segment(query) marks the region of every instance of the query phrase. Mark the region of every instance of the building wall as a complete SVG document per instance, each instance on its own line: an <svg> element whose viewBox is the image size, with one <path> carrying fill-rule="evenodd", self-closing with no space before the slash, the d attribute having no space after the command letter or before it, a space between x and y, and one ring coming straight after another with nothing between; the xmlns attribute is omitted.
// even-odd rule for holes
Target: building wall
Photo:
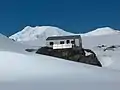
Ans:
<svg viewBox="0 0 120 90"><path fill-rule="evenodd" d="M69 40L70 40L70 45L72 40L73 42L75 40L75 46L80 46L81 47L80 43L81 44L82 44L81 41L82 43L81 39L64 39L66 40L47 40L46 42L46 46L50 47L54 47L51 45L50 46L50 42L54 42L54 44L60 44L60 41L64 41L65 43L63 44L67 44L66 41Z"/></svg>
<svg viewBox="0 0 120 90"><path fill-rule="evenodd" d="M75 45L81 47L82 47L82 42L81 38L79 39L75 39Z"/></svg>
<svg viewBox="0 0 120 90"><path fill-rule="evenodd" d="M79 39L75 39L75 45L78 46L79 46Z"/></svg>
<svg viewBox="0 0 120 90"><path fill-rule="evenodd" d="M54 42L54 44L60 44L60 41L64 41L66 45L66 40L48 40L46 42L46 46L51 47L52 47L50 44L50 42ZM70 40L70 42L74 39L66 39L69 40Z"/></svg>
<svg viewBox="0 0 120 90"><path fill-rule="evenodd" d="M46 46L50 47L54 47L50 45L50 42L54 42L54 44L60 44L60 40L47 40L46 42Z"/></svg>

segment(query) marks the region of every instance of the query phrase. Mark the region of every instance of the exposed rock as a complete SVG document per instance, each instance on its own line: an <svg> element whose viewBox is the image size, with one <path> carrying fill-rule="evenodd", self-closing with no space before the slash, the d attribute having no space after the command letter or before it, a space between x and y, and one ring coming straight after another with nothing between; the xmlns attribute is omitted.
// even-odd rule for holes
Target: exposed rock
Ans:
<svg viewBox="0 0 120 90"><path fill-rule="evenodd" d="M104 49L104 51L110 50L114 51L116 49L120 47L119 45L113 45L111 46L110 46Z"/></svg>
<svg viewBox="0 0 120 90"><path fill-rule="evenodd" d="M24 49L28 52L35 52L37 50L35 49Z"/></svg>
<svg viewBox="0 0 120 90"><path fill-rule="evenodd" d="M39 54L47 55L56 57L61 58L68 60L71 60L72 61L84 63L94 65L102 67L101 63L99 61L96 56L96 55L92 50L86 49L75 48L67 49L59 49L55 50L51 48L45 47L40 48L36 53ZM86 56L85 52L87 52L92 53L90 55Z"/></svg>
<svg viewBox="0 0 120 90"><path fill-rule="evenodd" d="M103 48L107 46L105 45L99 45L96 47L101 48Z"/></svg>

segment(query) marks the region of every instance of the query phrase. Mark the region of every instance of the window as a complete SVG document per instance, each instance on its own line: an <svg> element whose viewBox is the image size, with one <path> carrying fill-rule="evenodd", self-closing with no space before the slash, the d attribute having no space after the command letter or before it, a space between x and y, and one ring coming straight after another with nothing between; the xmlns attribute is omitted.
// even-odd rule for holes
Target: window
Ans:
<svg viewBox="0 0 120 90"><path fill-rule="evenodd" d="M64 44L64 41L60 41L60 44Z"/></svg>
<svg viewBox="0 0 120 90"><path fill-rule="evenodd" d="M67 40L66 43L69 44L70 42L70 40Z"/></svg>
<svg viewBox="0 0 120 90"><path fill-rule="evenodd" d="M71 41L72 44L75 44L75 41Z"/></svg>
<svg viewBox="0 0 120 90"><path fill-rule="evenodd" d="M53 45L55 43L51 42L50 41L50 45Z"/></svg>

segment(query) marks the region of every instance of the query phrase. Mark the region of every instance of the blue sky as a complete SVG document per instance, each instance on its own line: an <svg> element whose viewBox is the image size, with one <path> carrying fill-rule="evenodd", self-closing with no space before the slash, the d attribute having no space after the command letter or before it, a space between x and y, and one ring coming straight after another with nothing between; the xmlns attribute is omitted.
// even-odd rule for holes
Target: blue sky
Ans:
<svg viewBox="0 0 120 90"><path fill-rule="evenodd" d="M6 35L10 35L18 31L23 29L26 26L31 25L29 26L48 25L57 26L67 31L74 32L87 32L94 29L98 27L109 26L116 29L120 29L120 1L118 0L117 1L113 0L0 0L0 32Z"/></svg>

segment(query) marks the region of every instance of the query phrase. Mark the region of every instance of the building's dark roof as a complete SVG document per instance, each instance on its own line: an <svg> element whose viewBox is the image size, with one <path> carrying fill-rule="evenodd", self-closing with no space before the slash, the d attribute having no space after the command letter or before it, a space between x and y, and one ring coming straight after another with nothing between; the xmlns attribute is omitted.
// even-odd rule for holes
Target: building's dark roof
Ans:
<svg viewBox="0 0 120 90"><path fill-rule="evenodd" d="M68 36L55 36L49 37L45 40L57 40L70 39L77 39L82 37L79 35L70 35Z"/></svg>

